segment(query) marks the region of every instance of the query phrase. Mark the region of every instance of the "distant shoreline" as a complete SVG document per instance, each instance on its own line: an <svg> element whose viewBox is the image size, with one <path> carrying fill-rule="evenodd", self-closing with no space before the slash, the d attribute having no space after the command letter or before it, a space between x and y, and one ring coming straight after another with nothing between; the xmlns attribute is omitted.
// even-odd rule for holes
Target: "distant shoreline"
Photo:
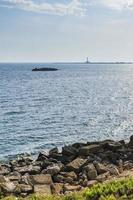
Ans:
<svg viewBox="0 0 133 200"><path fill-rule="evenodd" d="M83 64L87 65L92 64L133 64L133 62L107 62L109 61L105 62L104 61L102 62L77 62L74 61L70 62L0 62L0 64Z"/></svg>
<svg viewBox="0 0 133 200"><path fill-rule="evenodd" d="M84 65L93 64L133 64L133 62L87 62L89 63L85 62L55 62L50 64L86 64Z"/></svg>

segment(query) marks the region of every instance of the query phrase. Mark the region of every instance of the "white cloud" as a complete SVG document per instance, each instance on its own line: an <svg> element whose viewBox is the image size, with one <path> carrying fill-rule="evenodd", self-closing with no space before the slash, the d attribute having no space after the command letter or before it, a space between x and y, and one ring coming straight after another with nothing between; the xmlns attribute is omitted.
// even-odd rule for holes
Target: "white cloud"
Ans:
<svg viewBox="0 0 133 200"><path fill-rule="evenodd" d="M95 2L100 3L100 4L110 8L113 9L119 10L128 9L133 9L133 0L95 0Z"/></svg>
<svg viewBox="0 0 133 200"><path fill-rule="evenodd" d="M133 10L133 0L71 0L71 2L66 4L64 3L47 3L46 0L44 0L44 3L36 3L36 0L1 0L2 4L0 2L0 6L2 6L10 8L16 8L29 11L40 13L48 14L61 15L61 16L66 15L74 15L81 16L85 15L86 12L89 7L92 6L100 5L111 9L120 10L128 9Z"/></svg>
<svg viewBox="0 0 133 200"><path fill-rule="evenodd" d="M10 6L14 8L17 8L29 11L48 14L62 15L60 16L67 15L80 15L80 16L84 15L85 11L86 0L73 0L69 3L68 4L60 3L46 3L46 1L43 3L37 3L33 0L2 0L3 4L4 5L9 7Z"/></svg>

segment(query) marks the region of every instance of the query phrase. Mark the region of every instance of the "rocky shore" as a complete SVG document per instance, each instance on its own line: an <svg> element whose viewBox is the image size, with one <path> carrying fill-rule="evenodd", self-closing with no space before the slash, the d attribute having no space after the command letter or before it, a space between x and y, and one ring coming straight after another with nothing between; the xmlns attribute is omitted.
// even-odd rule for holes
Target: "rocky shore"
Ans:
<svg viewBox="0 0 133 200"><path fill-rule="evenodd" d="M30 155L17 156L19 157L14 160L10 160L8 164L4 164L4 163L0 165L0 194L4 196L13 195L18 196L25 197L33 193L40 194L65 194L74 191L78 191L86 187L90 187L99 182L103 182L109 180L113 177L117 177L124 172L133 169L133 136L131 136L129 141L127 144L124 140L118 142L110 140L102 141L98 142L76 143L68 146L64 146L61 152L59 152L58 148L51 149L49 153L43 152L40 153L35 161Z"/></svg>

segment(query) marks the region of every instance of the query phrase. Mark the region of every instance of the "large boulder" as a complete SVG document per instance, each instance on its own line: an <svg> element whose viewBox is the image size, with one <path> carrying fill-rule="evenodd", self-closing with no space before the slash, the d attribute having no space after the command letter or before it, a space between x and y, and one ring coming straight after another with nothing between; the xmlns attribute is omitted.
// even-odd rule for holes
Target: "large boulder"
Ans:
<svg viewBox="0 0 133 200"><path fill-rule="evenodd" d="M95 167L98 173L98 174L102 174L108 172L108 168L101 163L97 162L94 162Z"/></svg>
<svg viewBox="0 0 133 200"><path fill-rule="evenodd" d="M60 163L58 164L54 164L51 166L49 166L41 172L44 174L51 174L52 176L58 174L61 170L63 167L64 166Z"/></svg>
<svg viewBox="0 0 133 200"><path fill-rule="evenodd" d="M51 193L51 189L50 185L45 184L43 185L35 185L34 188L34 193L40 195L50 195Z"/></svg>
<svg viewBox="0 0 133 200"><path fill-rule="evenodd" d="M64 146L62 149L62 155L71 156L73 155L76 156L78 155L78 150L74 147L70 145L68 146Z"/></svg>
<svg viewBox="0 0 133 200"><path fill-rule="evenodd" d="M0 186L0 190L2 194L6 195L14 193L16 186L13 182L7 181L9 182L1 183Z"/></svg>
<svg viewBox="0 0 133 200"><path fill-rule="evenodd" d="M84 156L89 156L87 155L92 154L99 153L101 150L102 152L102 149L100 145L93 144L95 145L90 145L81 147L79 150L79 155Z"/></svg>
<svg viewBox="0 0 133 200"><path fill-rule="evenodd" d="M73 171L71 172L67 172L63 173L63 176L66 178L70 177L71 178L73 179L71 180L76 180L77 178L77 176L75 172Z"/></svg>
<svg viewBox="0 0 133 200"><path fill-rule="evenodd" d="M18 172L12 172L7 176L10 181L20 181L21 179L21 174Z"/></svg>
<svg viewBox="0 0 133 200"><path fill-rule="evenodd" d="M49 185L53 184L52 180L51 175L47 174L41 174L39 175L33 175L29 176L29 183L32 185L40 185L38 184L43 185Z"/></svg>
<svg viewBox="0 0 133 200"><path fill-rule="evenodd" d="M23 175L27 173L32 174L36 174L40 173L41 169L41 167L39 166L28 165L28 166L19 167L15 167L14 170L15 171L16 171Z"/></svg>
<svg viewBox="0 0 133 200"><path fill-rule="evenodd" d="M19 184L18 187L19 187L21 192L24 193L28 193L28 194L33 192L33 187L30 185L23 184Z"/></svg>
<svg viewBox="0 0 133 200"><path fill-rule="evenodd" d="M83 170L86 174L88 178L88 180L95 180L97 177L98 176L97 171L94 165L95 164L89 164L83 168Z"/></svg>
<svg viewBox="0 0 133 200"><path fill-rule="evenodd" d="M107 150L116 151L122 148L123 146L124 145L120 142L110 141L103 141L105 142L101 142L101 145L103 149Z"/></svg>
<svg viewBox="0 0 133 200"><path fill-rule="evenodd" d="M66 170L68 171L72 171L77 172L81 171L82 166L87 162L87 159L77 158L71 162L70 163L66 165Z"/></svg>

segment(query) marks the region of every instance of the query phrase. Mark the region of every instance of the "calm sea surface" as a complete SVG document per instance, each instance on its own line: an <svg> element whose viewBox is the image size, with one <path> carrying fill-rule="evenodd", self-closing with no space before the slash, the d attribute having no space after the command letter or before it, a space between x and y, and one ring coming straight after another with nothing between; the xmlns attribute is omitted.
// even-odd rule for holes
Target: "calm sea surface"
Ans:
<svg viewBox="0 0 133 200"><path fill-rule="evenodd" d="M82 142L106 139L128 139L133 133L133 65L115 65L67 64L0 64L0 159L4 159L15 155L19 153L27 152L36 153L44 149L49 149L56 146L60 147L66 144L77 142ZM58 67L61 70L52 72L32 72L31 69L36 66Z"/></svg>

